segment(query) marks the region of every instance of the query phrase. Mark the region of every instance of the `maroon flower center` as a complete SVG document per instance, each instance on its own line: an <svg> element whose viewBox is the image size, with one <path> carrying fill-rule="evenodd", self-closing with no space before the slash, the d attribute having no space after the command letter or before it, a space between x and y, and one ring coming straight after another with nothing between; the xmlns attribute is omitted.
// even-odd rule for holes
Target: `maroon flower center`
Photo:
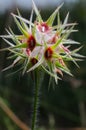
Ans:
<svg viewBox="0 0 86 130"><path fill-rule="evenodd" d="M47 59L51 59L52 57L53 51L50 47L48 48L47 48L44 54L45 58Z"/></svg>
<svg viewBox="0 0 86 130"><path fill-rule="evenodd" d="M45 31L46 33L49 29L49 26L44 22L42 23L38 26L38 28L39 30L44 33Z"/></svg>
<svg viewBox="0 0 86 130"><path fill-rule="evenodd" d="M27 43L28 43L28 47L32 52L33 50L34 49L36 45L36 41L34 37L32 35L28 38Z"/></svg>
<svg viewBox="0 0 86 130"><path fill-rule="evenodd" d="M39 61L35 58L32 58L31 61L32 65L34 65Z"/></svg>

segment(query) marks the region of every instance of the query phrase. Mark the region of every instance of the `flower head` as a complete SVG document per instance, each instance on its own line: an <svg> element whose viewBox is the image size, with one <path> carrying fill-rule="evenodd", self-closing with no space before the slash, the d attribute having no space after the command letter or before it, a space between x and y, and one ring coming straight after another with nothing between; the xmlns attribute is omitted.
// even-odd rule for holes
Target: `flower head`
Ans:
<svg viewBox="0 0 86 130"><path fill-rule="evenodd" d="M5 70L9 68L14 66L16 64L20 63L22 64L22 68L23 73L32 71L37 68L39 67L47 72L50 76L54 77L56 82L59 78L58 73L62 76L63 76L63 72L68 73L66 74L72 75L66 64L66 61L72 61L78 66L76 62L78 59L79 61L82 56L77 53L78 52L80 48L71 51L69 47L73 44L79 44L79 43L68 38L71 32L75 32L76 30L73 29L76 24L77 23L68 23L69 12L67 15L63 23L60 21L59 10L62 6L61 4L51 15L46 21L43 21L43 20L33 0L33 9L37 17L34 23L32 21L33 13L32 11L30 20L27 20L22 17L19 11L18 10L18 15L12 14L12 15L17 26L20 31L21 34L19 35L14 34L14 33L9 27L9 30L7 30L8 35L2 36L6 43L7 43L11 46L5 49L9 50L12 53L15 59L14 60L11 66L7 67ZM55 19L57 15L58 20L56 25L52 25ZM9 39L12 39L13 42L10 42Z"/></svg>

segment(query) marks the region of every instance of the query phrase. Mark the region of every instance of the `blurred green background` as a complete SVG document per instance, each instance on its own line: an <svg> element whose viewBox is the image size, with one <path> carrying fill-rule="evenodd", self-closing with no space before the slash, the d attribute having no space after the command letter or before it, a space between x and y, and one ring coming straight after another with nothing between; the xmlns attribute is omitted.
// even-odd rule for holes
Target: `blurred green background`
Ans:
<svg viewBox="0 0 86 130"><path fill-rule="evenodd" d="M75 77L71 77L67 75L66 74L61 82L60 80L58 85L52 84L49 90L48 88L49 77L47 74L43 74L45 78L41 81L40 98L40 105L38 115L39 118L38 123L40 127L41 130L47 129L52 130L56 129L57 128L80 127L86 127L86 58L83 62L79 62L80 68L77 68L74 64L70 63L69 67L74 76ZM17 73L13 75L10 74L15 70L13 69L9 70L5 72L1 72L2 69L9 65L11 61L7 60L8 52L0 52L0 130L21 130L14 121L13 122L9 116L11 110L12 111L13 111L23 123L27 124L30 128L31 124L32 108L32 103L34 91L33 86L33 79L31 78L31 74L25 74L23 77L20 72ZM86 1L84 0L77 0L77 2L66 2L60 11L62 21L64 19L68 11L70 12L69 22L78 22L78 26L74 27L79 30L77 33L73 33L70 37L75 40L79 42L80 42L83 47L80 51L80 54L86 55ZM11 26L15 33L17 34L18 30L15 26L15 24L10 14L12 12L16 13L16 4L5 11L0 13L0 35L5 34L6 34L5 29L6 28L10 26ZM46 6L46 8L39 8L44 19L45 21L53 11L55 6L49 6L51 7ZM31 10L30 9L28 10L22 7L23 8L19 8L22 15L24 17L28 19L30 15ZM0 48L6 47L7 46L1 38L0 41ZM10 111L7 111L7 105L10 109ZM12 114L11 117L13 116Z"/></svg>

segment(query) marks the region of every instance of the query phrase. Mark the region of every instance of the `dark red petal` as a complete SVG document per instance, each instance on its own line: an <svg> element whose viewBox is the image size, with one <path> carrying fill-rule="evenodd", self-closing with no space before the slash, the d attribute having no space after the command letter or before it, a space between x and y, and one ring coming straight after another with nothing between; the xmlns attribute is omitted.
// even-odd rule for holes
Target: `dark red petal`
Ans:
<svg viewBox="0 0 86 130"><path fill-rule="evenodd" d="M47 59L51 59L52 57L53 51L50 47L48 48L47 48L44 54L45 58Z"/></svg>
<svg viewBox="0 0 86 130"><path fill-rule="evenodd" d="M43 32L43 33L48 31L49 30L49 26L44 22L39 25L38 26L39 31Z"/></svg>
<svg viewBox="0 0 86 130"><path fill-rule="evenodd" d="M36 40L35 40L34 36L31 35L28 39L27 41L28 47L31 51L35 48L36 44Z"/></svg>
<svg viewBox="0 0 86 130"><path fill-rule="evenodd" d="M32 58L31 61L32 65L34 65L39 61L35 58Z"/></svg>

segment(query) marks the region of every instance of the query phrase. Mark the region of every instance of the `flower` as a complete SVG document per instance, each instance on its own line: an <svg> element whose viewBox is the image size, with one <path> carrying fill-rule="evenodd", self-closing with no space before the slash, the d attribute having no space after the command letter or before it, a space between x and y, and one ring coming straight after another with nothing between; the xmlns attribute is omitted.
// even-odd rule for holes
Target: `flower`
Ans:
<svg viewBox="0 0 86 130"><path fill-rule="evenodd" d="M17 11L18 13L18 15L16 15L12 13L12 15L17 26L21 33L20 35L16 35L11 29L7 30L8 35L1 36L5 41L6 43L10 45L11 46L3 50L9 50L12 54L12 58L15 58L12 64L8 67L3 70L5 70L10 68L16 65L21 63L22 64L22 68L21 69L23 73L24 75L24 73L32 71L39 67L45 71L51 76L55 78L56 84L57 82L57 80L61 78L57 75L59 74L62 76L63 76L63 72L68 73L66 74L72 75L66 64L66 61L73 61L77 66L79 65L75 62L78 60L83 57L83 56L77 53L80 49L81 47L77 49L71 51L70 48L71 45L79 44L79 43L75 41L68 38L71 32L75 32L76 30L73 29L76 24L77 23L68 23L69 12L67 15L63 23L60 21L59 10L62 6L63 4L58 7L57 8L46 21L43 21L43 20L34 2L35 1L32 1L33 5L33 9L36 15L36 19L33 24L33 21L32 23L33 11L32 11L30 19L31 20L27 20L21 16L21 15L18 9ZM56 25L53 25L53 24L56 17L56 15L58 19ZM9 40L10 39L14 42L10 42Z"/></svg>

